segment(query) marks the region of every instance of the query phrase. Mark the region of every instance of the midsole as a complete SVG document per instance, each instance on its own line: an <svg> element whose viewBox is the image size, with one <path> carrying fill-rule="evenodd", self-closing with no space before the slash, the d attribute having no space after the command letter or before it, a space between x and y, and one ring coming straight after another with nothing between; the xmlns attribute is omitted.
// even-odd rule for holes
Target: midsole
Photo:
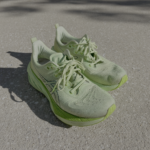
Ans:
<svg viewBox="0 0 150 150"><path fill-rule="evenodd" d="M72 125L73 124L75 126L82 126L80 127L84 126L88 126L96 124L100 122L104 119L104 117L94 120L88 121L88 125L87 122L83 122L82 120L82 122L78 122L71 120L64 120L64 118L60 118L62 117L56 115L57 118L61 120L61 121L67 123L65 124Z"/></svg>

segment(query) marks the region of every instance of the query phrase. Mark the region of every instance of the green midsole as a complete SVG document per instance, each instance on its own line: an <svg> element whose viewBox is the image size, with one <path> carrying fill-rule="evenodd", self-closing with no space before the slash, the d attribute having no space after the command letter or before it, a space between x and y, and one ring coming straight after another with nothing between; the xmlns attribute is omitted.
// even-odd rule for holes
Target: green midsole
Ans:
<svg viewBox="0 0 150 150"><path fill-rule="evenodd" d="M73 115L69 113L68 113L60 108L56 103L52 97L50 93L47 89L43 82L41 81L33 71L31 68L30 63L29 64L27 69L28 73L29 81L32 86L36 89L42 93L46 96L50 103L51 108L53 112L56 116L58 118L62 121L67 124L79 126L86 126L94 124L104 120L115 110L116 106L114 105L112 105L109 109L107 114L106 115L106 116L98 118L84 118ZM112 109L111 113L109 113L111 108L111 111ZM81 122L86 122L84 123L79 123Z"/></svg>
<svg viewBox="0 0 150 150"><path fill-rule="evenodd" d="M34 85L34 87L36 86L36 89L45 95L48 99L52 105L54 110L54 113L59 116L68 120L72 120L76 119L78 121L88 121L98 119L100 118L84 118L73 115L69 113L68 113L60 108L53 99L51 95L50 94L50 93L42 82L35 74L32 70L29 64L28 69L28 71L29 77L31 73L30 72L32 71L32 73L35 77L34 76L34 81L36 77L36 81L37 79L39 83L36 83L34 84L38 84L40 83L43 87L42 88L42 92L41 89L38 88L38 86L39 85ZM43 89L45 90L43 93ZM48 95L49 97L46 96Z"/></svg>

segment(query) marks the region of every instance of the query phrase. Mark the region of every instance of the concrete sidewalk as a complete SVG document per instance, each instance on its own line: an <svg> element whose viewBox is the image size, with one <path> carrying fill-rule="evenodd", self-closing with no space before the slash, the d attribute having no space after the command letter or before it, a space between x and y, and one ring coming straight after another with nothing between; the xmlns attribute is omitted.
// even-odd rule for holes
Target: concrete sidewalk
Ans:
<svg viewBox="0 0 150 150"><path fill-rule="evenodd" d="M11 1L7 0L0 0L0 150L150 150L150 1L130 1L124 0L120 1L84 0L34 0L30 1L26 0L15 0ZM53 46L55 35L55 22L63 26L73 35L77 37L82 37L85 33L99 46L99 54L122 66L128 72L129 81L119 89L111 92L111 95L115 98L117 108L115 112L105 121L93 126L80 128L81 127L69 127L58 120L53 114L49 106L49 103L45 97L30 86L28 82L26 69L31 55L31 38L36 37L41 40L49 47Z"/></svg>

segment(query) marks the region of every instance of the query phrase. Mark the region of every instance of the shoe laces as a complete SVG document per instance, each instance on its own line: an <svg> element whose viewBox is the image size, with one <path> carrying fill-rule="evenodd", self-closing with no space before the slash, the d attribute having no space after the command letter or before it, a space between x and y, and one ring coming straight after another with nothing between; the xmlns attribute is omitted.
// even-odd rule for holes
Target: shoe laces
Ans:
<svg viewBox="0 0 150 150"><path fill-rule="evenodd" d="M84 76L81 74L81 70L85 70L85 69L81 62L78 61L73 59L73 60L66 61L68 62L60 66L58 64L56 67L58 76L59 75L61 74L61 77L59 78L52 91L52 93L54 92L56 88L61 91L64 89L68 82L74 74L79 74L82 78L80 82L78 82L76 86L71 88L73 89L70 92L71 94L77 90L83 83L85 80ZM78 79L75 78L73 82Z"/></svg>
<svg viewBox="0 0 150 150"><path fill-rule="evenodd" d="M99 57L96 50L97 48L97 44L96 46L95 42L90 42L92 41L88 38L90 37L83 37L80 41L79 43L75 44L76 46L77 44L77 47L75 51L77 53L83 53L84 57L85 55L86 60L87 60L92 63L95 64L99 63L101 61L102 63L102 61Z"/></svg>

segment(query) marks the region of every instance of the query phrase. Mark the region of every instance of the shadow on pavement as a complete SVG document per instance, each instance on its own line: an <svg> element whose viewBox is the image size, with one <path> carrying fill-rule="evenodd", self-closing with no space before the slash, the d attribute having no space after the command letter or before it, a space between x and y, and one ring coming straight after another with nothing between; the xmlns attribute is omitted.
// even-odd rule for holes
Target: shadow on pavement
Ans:
<svg viewBox="0 0 150 150"><path fill-rule="evenodd" d="M0 8L0 12L3 12L12 13L16 15L23 15L25 13L29 13L38 12L41 10L39 8L35 8L26 6L22 6L18 5L19 6L9 6Z"/></svg>
<svg viewBox="0 0 150 150"><path fill-rule="evenodd" d="M111 5L125 6L129 6L144 7L146 8L150 7L150 1L148 0L44 0L37 2L40 3L63 3L78 4L96 4Z"/></svg>
<svg viewBox="0 0 150 150"><path fill-rule="evenodd" d="M10 55L18 59L23 63L20 67L16 68L0 68L0 86L4 87L2 88L7 88L10 94L11 99L15 102L19 102L18 103L25 101L23 102L26 102L35 115L41 119L48 122L53 125L58 126L65 128L69 128L70 126L67 125L58 120L54 115L49 105L49 101L45 98L45 96L36 90L29 84L28 79L27 71L27 66L30 60L31 54L29 53L22 53L12 52L8 52ZM17 95L22 101L18 101L14 95Z"/></svg>
<svg viewBox="0 0 150 150"><path fill-rule="evenodd" d="M13 3L13 1L12 0L10 4L6 6L0 7L0 12L3 13L9 13L10 16L18 16L33 13L41 12L51 10L45 9L44 5L45 6L50 5L56 5L53 7L57 7L57 5L62 4L69 4L77 6L88 5L88 4L92 6L94 10L88 9L79 9L78 7L74 7L74 9L66 9L66 7L62 8L61 12L66 13L70 13L78 15L82 15L99 21L116 21L129 22L148 23L150 22L150 15L147 13L150 9L150 0L41 0L35 1L37 0L30 1L24 0L26 1L20 1ZM119 9L124 7L125 6L132 9L129 12L128 9L122 10L123 9ZM94 8L95 7L90 4L94 4L98 6L101 6L102 10L98 8ZM4 2L4 0L1 0L0 2ZM119 8L118 12L116 8ZM147 11L145 14L143 11ZM135 10L137 11L135 13L134 9Z"/></svg>
<svg viewBox="0 0 150 150"><path fill-rule="evenodd" d="M92 19L94 19L98 21L110 21L114 22L112 21L123 22L129 22L146 23L150 23L150 15L148 14L142 14L122 12L116 12L108 10L107 12L107 10L97 9L84 10L80 9L82 10L76 9L72 9L68 10L64 10L63 12L67 13L71 13L76 15L82 15L86 17L88 17Z"/></svg>

